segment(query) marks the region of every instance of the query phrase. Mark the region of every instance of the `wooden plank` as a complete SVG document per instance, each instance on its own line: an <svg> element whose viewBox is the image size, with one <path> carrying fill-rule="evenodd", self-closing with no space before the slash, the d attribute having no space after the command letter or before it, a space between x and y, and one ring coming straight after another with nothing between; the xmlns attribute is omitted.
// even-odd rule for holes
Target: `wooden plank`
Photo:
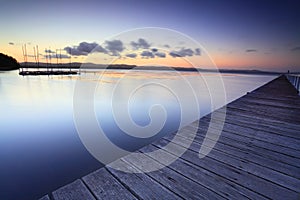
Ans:
<svg viewBox="0 0 300 200"><path fill-rule="evenodd" d="M267 159L264 157L260 155L247 150L235 146L236 142L232 142L228 143L224 142L222 137L222 139L219 139L217 143L214 148L215 149L219 151L223 152L239 159L247 163L252 162L257 164L285 174L294 177L298 179L300 179L299 167L292 166L285 163L276 161L271 159ZM184 137L189 140L194 142L191 145L191 149L194 146L199 149L199 145L202 145L204 137L198 134L194 139L191 132L190 136L188 133L183 136L178 136L180 137ZM172 136L167 136L163 138L166 139L170 141ZM214 140L212 139L207 139L210 140Z"/></svg>
<svg viewBox="0 0 300 200"><path fill-rule="evenodd" d="M214 191L200 185L188 178L187 178L181 174L166 167L164 167L156 171L147 173L147 175L157 182L166 187L170 190L175 193L179 196L184 199L221 199L222 197L216 193ZM127 156L123 158L126 162L128 162L132 164L136 167L140 169L143 169L145 165L150 165L153 163L150 163L148 159L141 159L137 160L140 162L135 162L138 158L134 156ZM154 159L153 162L155 162Z"/></svg>
<svg viewBox="0 0 300 200"><path fill-rule="evenodd" d="M293 150L300 151L300 146L299 139L288 137L281 135L277 134L273 134L267 131L265 131L259 130L255 128L251 128L241 123L228 122L226 121L223 127L223 129L227 132L229 132L237 134L257 140L272 144L278 146L278 145L283 147L292 149ZM222 124L219 123L221 122L214 123L216 122L210 122L212 128L218 129Z"/></svg>
<svg viewBox="0 0 300 200"><path fill-rule="evenodd" d="M266 112L267 112L274 109L276 111L280 111L284 113L297 112L299 111L299 108L295 107L295 105L287 103L289 102L281 103L278 106L278 103L274 102L270 103L264 101L254 102L254 100L249 100L246 98L242 98L235 102L236 105L241 105L241 107L247 106L251 107L256 106Z"/></svg>
<svg viewBox="0 0 300 200"><path fill-rule="evenodd" d="M300 153L299 148L299 144L300 140L298 139L288 140L291 142L290 147L286 141L288 139L283 137L281 138L285 141L281 141L277 139L273 140L272 138L277 137L273 135L275 134L270 134L270 132L257 130L252 128L247 127L242 124L238 125L226 122L223 127L222 127L220 127L220 124L216 124L212 122L207 121L202 123L207 123L205 127L210 123L212 129L216 129L223 128L224 132L224 133L221 134L229 138L235 138L233 139L249 142L249 140L253 143L263 144L263 148L266 144L266 148L274 151L280 153L285 153L286 151L286 155L293 157L299 158ZM200 128L189 125L189 127L187 127L187 130L194 131L196 128L201 134L205 135L207 129L200 126ZM261 138L257 136L261 136L262 134L262 138ZM270 135L273 137L268 137L268 135ZM275 143L278 142L280 143Z"/></svg>
<svg viewBox="0 0 300 200"><path fill-rule="evenodd" d="M203 159L199 159L198 153L191 151L189 148L181 158L198 166L204 168L228 179L240 185L258 193L268 198L277 199L295 199L298 197L298 193L285 188L261 178L248 173L234 167L230 166L215 159L211 158L207 156ZM177 152L183 149L178 145L174 145L172 149L168 149L168 152L177 156ZM159 140L151 145L161 148L167 144L166 140Z"/></svg>
<svg viewBox="0 0 300 200"><path fill-rule="evenodd" d="M47 195L44 196L39 199L40 200L50 200L49 196Z"/></svg>
<svg viewBox="0 0 300 200"><path fill-rule="evenodd" d="M276 148L276 144L266 143L268 142L257 140L258 139L247 138L236 134L236 135L232 132L223 131L221 136L225 138L222 139L228 143L233 142L237 143L236 146L242 149L245 149L249 151L265 157L265 158L272 159L277 161L286 163L293 166L300 167L299 158L295 157L299 156L298 151L285 147L278 145ZM296 156L292 156L295 154ZM282 152L279 151L282 150Z"/></svg>
<svg viewBox="0 0 300 200"><path fill-rule="evenodd" d="M266 84L263 86L253 91L253 93L263 93L268 95L269 96L297 96L298 92L289 82L285 76L283 75L282 75Z"/></svg>
<svg viewBox="0 0 300 200"><path fill-rule="evenodd" d="M286 109L273 108L269 110L265 110L268 108L263 107L258 105L254 106L247 104L243 104L239 105L235 104L228 104L227 107L229 108L245 110L245 111L252 112L254 116L255 115L263 117L268 117L268 118L282 121L292 123L298 124L300 123L299 116L298 116L296 111L294 110L287 111Z"/></svg>
<svg viewBox="0 0 300 200"><path fill-rule="evenodd" d="M127 173L110 167L106 167L107 170L114 175L115 178L129 189L133 194L139 198L137 199L162 199L160 198L167 199L181 199L180 197L170 191L162 185L158 183L140 171L142 173ZM139 170L137 168L130 164L129 164L123 160L119 160L118 162L129 171L133 169L131 169L132 167L135 171Z"/></svg>
<svg viewBox="0 0 300 200"><path fill-rule="evenodd" d="M219 151L215 148L206 156L213 158L226 164L252 174L265 179L281 186L284 187L288 188L295 191L296 192L300 192L300 180L295 178L271 169L269 168L263 167L252 162L248 162L242 159L236 158L236 156L232 156L221 151ZM196 143L192 143L194 144L190 146L190 150L195 151L193 152L198 153L201 145L200 145ZM177 144L183 147L184 147L185 142L182 141L187 139L185 138L181 138L183 139L178 139L175 144ZM300 167L297 172L298 173L300 173ZM167 140L165 141L169 142L171 141ZM239 154L239 151L235 153Z"/></svg>
<svg viewBox="0 0 300 200"><path fill-rule="evenodd" d="M82 178L84 182L85 182L87 186L98 199L121 199L128 199L132 200L137 198L115 178L108 172L106 168L102 168Z"/></svg>
<svg viewBox="0 0 300 200"><path fill-rule="evenodd" d="M251 127L255 129L262 130L275 134L277 134L295 138L299 139L300 137L298 133L299 128L300 130L300 125L276 120L263 117L255 116L250 113L237 109L233 109L227 108L226 113L226 120L230 123L238 124L238 125L242 124L248 127ZM221 111L217 110L216 112L217 114ZM222 110L221 113L223 113Z"/></svg>
<svg viewBox="0 0 300 200"><path fill-rule="evenodd" d="M60 188L52 193L54 200L95 200L94 196L93 196L81 180L77 180L67 185Z"/></svg>
<svg viewBox="0 0 300 200"><path fill-rule="evenodd" d="M277 96L271 96L267 94L263 93L248 93L246 97L251 99L251 98L264 100L269 101L275 101L284 102L288 101L290 105L291 104L294 104L296 106L300 106L298 99L299 97L295 95L291 96L281 96L275 95Z"/></svg>
<svg viewBox="0 0 300 200"><path fill-rule="evenodd" d="M199 184L204 185L220 195L225 198L232 199L242 199L249 198L250 195L252 199L264 199L264 197L245 188L235 184L223 177L217 175L205 169L199 167L180 158L176 160L171 164L167 167L177 172ZM140 150L141 153L145 153L153 151L158 150L158 148L152 145L148 145ZM157 157L152 154L149 154L150 157L156 161L159 162ZM166 151L162 151L169 157L175 157ZM215 189L218 188L218 190Z"/></svg>
<svg viewBox="0 0 300 200"><path fill-rule="evenodd" d="M244 109L241 107L229 108L231 107L226 106L226 110L227 114L234 115L242 115L242 116L254 119L261 119L270 124L277 125L272 122L280 122L280 124L292 125L290 126L293 126L288 128L288 129L292 128L292 131L294 127L297 131L300 125L299 124L291 123L276 119L271 119L268 117L263 117L252 112L252 110ZM234 102L233 102L232 105L236 103ZM299 102L300 100L300 99L298 100ZM218 113L218 110L217 111Z"/></svg>
<svg viewBox="0 0 300 200"><path fill-rule="evenodd" d="M300 104L296 104L297 105L299 106L299 107L295 107L295 104L296 101L291 102L287 100L285 101L268 100L264 99L256 98L251 97L253 98L246 97L248 98L242 98L238 101L240 102L253 105L261 105L269 107L274 107L288 109L295 109L299 111L300 108Z"/></svg>

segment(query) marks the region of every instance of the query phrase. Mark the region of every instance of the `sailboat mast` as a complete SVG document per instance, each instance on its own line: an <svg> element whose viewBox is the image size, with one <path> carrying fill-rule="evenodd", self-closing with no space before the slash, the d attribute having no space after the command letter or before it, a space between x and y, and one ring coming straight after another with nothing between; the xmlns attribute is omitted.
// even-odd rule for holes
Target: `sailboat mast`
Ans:
<svg viewBox="0 0 300 200"><path fill-rule="evenodd" d="M39 70L39 54L38 45L36 45L37 53L37 66Z"/></svg>
<svg viewBox="0 0 300 200"><path fill-rule="evenodd" d="M36 67L37 65L37 60L36 51L35 47L33 47L34 52L34 56Z"/></svg>
<svg viewBox="0 0 300 200"><path fill-rule="evenodd" d="M27 51L26 44L24 45L25 59L25 69L27 66ZM28 70L28 69L27 68L27 70Z"/></svg>

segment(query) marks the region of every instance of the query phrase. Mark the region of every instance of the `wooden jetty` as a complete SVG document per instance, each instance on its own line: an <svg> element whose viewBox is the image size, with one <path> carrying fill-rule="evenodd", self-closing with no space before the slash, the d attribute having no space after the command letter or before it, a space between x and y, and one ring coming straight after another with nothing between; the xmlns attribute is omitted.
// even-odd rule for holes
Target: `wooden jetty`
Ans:
<svg viewBox="0 0 300 200"><path fill-rule="evenodd" d="M287 80L285 76L281 76L254 91L227 105L226 120L220 137L212 151L205 158L199 159L199 150L207 130L211 118L211 114L204 117L183 128L179 132L185 132L185 136L180 138L183 144L185 140L191 140L190 133L197 128L197 134L188 150L178 159L170 165L157 171L146 173L126 173L107 166L83 177L41 198L42 199L69 200L122 199L300 199L300 98L295 89ZM173 135L171 134L139 150L139 152L153 151L162 147L171 141ZM130 167L137 169L146 164L141 162L140 164L131 164ZM123 157L120 162L133 163L129 158ZM177 148L181 149L183 145L179 142L172 145ZM171 150L164 153L169 156L175 156ZM224 112L220 109L213 112Z"/></svg>
<svg viewBox="0 0 300 200"><path fill-rule="evenodd" d="M30 75L31 76L48 75L48 76L51 75L77 75L78 73L77 71L73 71L67 70L68 71L64 70L66 71L60 70L46 70L42 71L38 70L36 71L21 71L20 70L19 75L26 76Z"/></svg>

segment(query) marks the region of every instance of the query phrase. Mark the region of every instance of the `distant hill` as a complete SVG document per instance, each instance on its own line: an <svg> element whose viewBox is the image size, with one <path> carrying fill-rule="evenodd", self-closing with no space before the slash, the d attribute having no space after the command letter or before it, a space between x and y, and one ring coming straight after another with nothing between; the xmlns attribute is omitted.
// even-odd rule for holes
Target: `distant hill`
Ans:
<svg viewBox="0 0 300 200"><path fill-rule="evenodd" d="M12 70L19 69L20 66L16 59L10 56L6 55L2 53L0 53L0 71L8 70Z"/></svg>
<svg viewBox="0 0 300 200"><path fill-rule="evenodd" d="M123 64L113 64L107 65L103 64L87 63L73 62L72 64L68 63L60 64L52 63L50 67L49 66L49 64L45 63L39 63L39 68L47 68L45 67L53 68L57 68L55 67L70 69L68 68L79 69L77 68L86 69L104 69L129 70L138 67L138 70L156 70L167 71L169 70L195 72L210 72L214 73L218 72L223 73L249 74L255 74L274 75L278 75L282 73L280 72L264 71L259 70L227 69L217 69L195 68L189 67L191 68L183 67L161 66L142 66ZM21 62L21 66L25 68L37 68L37 64L32 62L27 62L26 64Z"/></svg>

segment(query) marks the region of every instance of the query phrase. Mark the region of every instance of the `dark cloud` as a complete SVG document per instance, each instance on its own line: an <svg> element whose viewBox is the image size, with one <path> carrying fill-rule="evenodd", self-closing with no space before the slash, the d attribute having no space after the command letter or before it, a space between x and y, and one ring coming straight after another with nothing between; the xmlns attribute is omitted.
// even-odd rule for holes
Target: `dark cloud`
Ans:
<svg viewBox="0 0 300 200"><path fill-rule="evenodd" d="M257 52L257 50L255 49L248 49L244 52L248 53Z"/></svg>
<svg viewBox="0 0 300 200"><path fill-rule="evenodd" d="M64 59L69 59L70 57L71 56L64 54L62 54L57 57Z"/></svg>
<svg viewBox="0 0 300 200"><path fill-rule="evenodd" d="M95 48L99 45L98 44L94 42L95 43L81 42L77 48L78 51L82 52L89 53Z"/></svg>
<svg viewBox="0 0 300 200"><path fill-rule="evenodd" d="M7 43L10 45L14 45L14 43L12 42Z"/></svg>
<svg viewBox="0 0 300 200"><path fill-rule="evenodd" d="M109 41L105 41L104 48L95 42L91 43L86 42L82 42L77 46L72 46L74 47L68 46L63 49L70 55L77 56L86 56L91 53L96 52L107 54L111 56L120 56L121 52L123 52L125 48L123 42L120 40L113 40ZM138 49L150 49L144 51L140 53L140 56L145 59L158 57L161 58L166 58L166 53L161 52L156 48L150 48L151 45L144 39L140 38L137 42L131 41L130 45L137 50ZM201 55L201 51L199 47L193 50L189 48L182 47L180 50L175 50L170 52L169 55L173 57L184 57L197 55ZM135 58L139 55L136 53L129 53L124 56L130 58ZM56 53L50 50L46 50L45 53ZM170 47L168 44L163 45L168 48Z"/></svg>
<svg viewBox="0 0 300 200"><path fill-rule="evenodd" d="M162 52L157 52L156 51L155 56L162 58L165 58L166 56L166 54Z"/></svg>
<svg viewBox="0 0 300 200"><path fill-rule="evenodd" d="M124 50L124 47L122 41L118 40L114 40L110 41L106 41L105 44L106 42L106 48L105 46L106 50L111 54L109 55L115 56L119 56L122 51Z"/></svg>
<svg viewBox="0 0 300 200"><path fill-rule="evenodd" d="M81 55L85 56L89 53L86 52L83 52L78 50L77 47L65 47L64 50L70 55L77 56L81 56Z"/></svg>
<svg viewBox="0 0 300 200"><path fill-rule="evenodd" d="M201 51L200 48L196 48L195 51L194 55L199 55L200 56L201 55Z"/></svg>
<svg viewBox="0 0 300 200"><path fill-rule="evenodd" d="M172 51L168 54L171 56L175 58L176 57L182 57L177 53L178 52Z"/></svg>
<svg viewBox="0 0 300 200"><path fill-rule="evenodd" d="M72 47L70 47L68 46L63 49L70 55L74 55L78 56L82 55L86 56L87 55L93 51L94 52L98 52L107 53L106 49L105 49L96 43L95 42L91 43L85 42L80 42L78 46Z"/></svg>
<svg viewBox="0 0 300 200"><path fill-rule="evenodd" d="M108 53L106 49L99 45L95 47L94 52Z"/></svg>
<svg viewBox="0 0 300 200"><path fill-rule="evenodd" d="M47 49L43 52L48 53L55 53L55 52L49 49Z"/></svg>
<svg viewBox="0 0 300 200"><path fill-rule="evenodd" d="M170 48L170 45L166 44L165 43L164 47L169 48Z"/></svg>
<svg viewBox="0 0 300 200"><path fill-rule="evenodd" d="M126 54L126 57L135 58L137 57L137 54L135 53L129 53L131 54Z"/></svg>
<svg viewBox="0 0 300 200"><path fill-rule="evenodd" d="M169 54L170 56L175 57L182 57L193 56L195 54L193 50L188 48L182 48L181 50L177 51L171 51Z"/></svg>
<svg viewBox="0 0 300 200"><path fill-rule="evenodd" d="M136 41L138 42L133 41L130 43L133 48L136 49L149 49L150 45L151 46L145 39L141 38Z"/></svg>
<svg viewBox="0 0 300 200"><path fill-rule="evenodd" d="M56 58L61 59L69 59L70 57L71 56L64 54L60 54L62 55L58 54L57 57L55 53L55 55L51 54L53 55L44 55L43 54L44 58L48 58L49 60L49 58L54 59L58 59Z"/></svg>
<svg viewBox="0 0 300 200"><path fill-rule="evenodd" d="M291 49L292 52L299 51L300 51L300 46L298 46Z"/></svg>
<svg viewBox="0 0 300 200"><path fill-rule="evenodd" d="M150 51L144 51L140 54L142 57L143 58L154 58L155 57L153 53Z"/></svg>

